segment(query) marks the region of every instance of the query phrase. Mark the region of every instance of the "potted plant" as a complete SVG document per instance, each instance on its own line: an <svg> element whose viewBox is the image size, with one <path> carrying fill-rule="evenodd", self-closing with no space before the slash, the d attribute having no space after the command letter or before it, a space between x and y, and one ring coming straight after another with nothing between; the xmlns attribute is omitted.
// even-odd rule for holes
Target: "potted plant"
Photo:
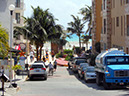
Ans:
<svg viewBox="0 0 129 96"><path fill-rule="evenodd" d="M15 65L12 67L12 71L13 69L15 73L14 75L14 79L15 79L16 79L16 71L18 70L22 70L22 66L20 65ZM17 86L16 81L14 80L14 84L13 82L12 85L15 89ZM9 65L8 67L10 67Z"/></svg>

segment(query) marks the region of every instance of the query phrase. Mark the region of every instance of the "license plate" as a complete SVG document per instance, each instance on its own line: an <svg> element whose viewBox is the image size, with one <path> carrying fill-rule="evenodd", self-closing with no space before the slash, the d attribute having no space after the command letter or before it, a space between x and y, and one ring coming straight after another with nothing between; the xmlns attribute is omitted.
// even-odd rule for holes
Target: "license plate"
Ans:
<svg viewBox="0 0 129 96"><path fill-rule="evenodd" d="M124 85L124 83L120 83L120 85Z"/></svg>
<svg viewBox="0 0 129 96"><path fill-rule="evenodd" d="M39 72L41 70L36 70L36 72Z"/></svg>

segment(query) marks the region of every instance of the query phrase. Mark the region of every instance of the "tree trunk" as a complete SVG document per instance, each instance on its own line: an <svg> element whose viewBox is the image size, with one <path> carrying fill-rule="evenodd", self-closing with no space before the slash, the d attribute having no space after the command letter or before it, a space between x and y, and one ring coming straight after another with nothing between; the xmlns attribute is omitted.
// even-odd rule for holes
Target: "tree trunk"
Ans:
<svg viewBox="0 0 129 96"><path fill-rule="evenodd" d="M81 39L79 34L79 46L81 50Z"/></svg>
<svg viewBox="0 0 129 96"><path fill-rule="evenodd" d="M42 49L43 45L41 45L40 48L40 56L39 60L41 60L42 54Z"/></svg>
<svg viewBox="0 0 129 96"><path fill-rule="evenodd" d="M38 62L38 46L36 46L36 56Z"/></svg>
<svg viewBox="0 0 129 96"><path fill-rule="evenodd" d="M88 51L88 42L86 42L86 47Z"/></svg>

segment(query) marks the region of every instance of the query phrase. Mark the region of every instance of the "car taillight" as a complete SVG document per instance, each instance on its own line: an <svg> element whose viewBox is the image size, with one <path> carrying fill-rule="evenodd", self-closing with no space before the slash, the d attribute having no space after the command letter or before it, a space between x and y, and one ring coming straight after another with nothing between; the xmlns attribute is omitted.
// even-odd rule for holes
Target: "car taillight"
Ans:
<svg viewBox="0 0 129 96"><path fill-rule="evenodd" d="M30 68L30 70L33 70L35 68Z"/></svg>
<svg viewBox="0 0 129 96"><path fill-rule="evenodd" d="M82 74L84 74L84 71L82 71Z"/></svg>
<svg viewBox="0 0 129 96"><path fill-rule="evenodd" d="M46 70L46 68L42 68L42 70Z"/></svg>

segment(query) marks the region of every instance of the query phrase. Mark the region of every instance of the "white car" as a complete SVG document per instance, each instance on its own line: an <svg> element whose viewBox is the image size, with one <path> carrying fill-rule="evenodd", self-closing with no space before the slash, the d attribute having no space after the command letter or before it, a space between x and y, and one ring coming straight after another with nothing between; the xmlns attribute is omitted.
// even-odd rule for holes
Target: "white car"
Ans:
<svg viewBox="0 0 129 96"><path fill-rule="evenodd" d="M33 63L30 67L28 74L28 78L29 76L30 80L34 78L32 77L43 77L45 81L46 79L47 81L47 73L45 65L42 63Z"/></svg>
<svg viewBox="0 0 129 96"><path fill-rule="evenodd" d="M85 71L84 74L84 78L85 82L88 82L88 80L93 80L94 79L95 81L96 77L95 68L92 66L88 66Z"/></svg>

